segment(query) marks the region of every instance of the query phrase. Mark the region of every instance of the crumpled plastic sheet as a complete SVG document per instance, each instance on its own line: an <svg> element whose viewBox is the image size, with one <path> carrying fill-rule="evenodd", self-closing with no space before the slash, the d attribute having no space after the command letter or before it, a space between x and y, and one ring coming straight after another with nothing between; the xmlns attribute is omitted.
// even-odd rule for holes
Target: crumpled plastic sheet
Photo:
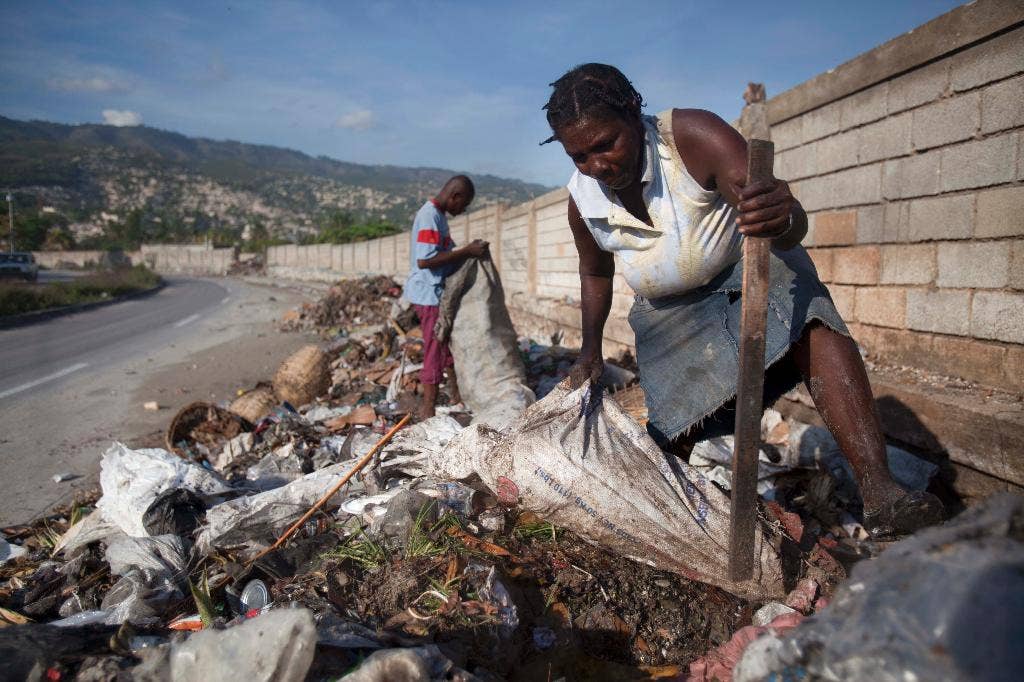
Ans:
<svg viewBox="0 0 1024 682"><path fill-rule="evenodd" d="M172 535L164 535L146 538L131 537L121 535L107 546L105 556L113 575L122 576L111 588L104 597L101 608L109 612L105 622L109 624L119 624L127 621L137 625L152 623L161 620L164 609L172 600L182 599L183 593L179 586L185 578L188 559L189 545L188 540Z"/></svg>
<svg viewBox="0 0 1024 682"><path fill-rule="evenodd" d="M171 488L185 488L205 498L211 498L233 491L218 475L199 466L190 463L162 449L145 449L133 450L120 443L114 443L105 453L101 462L100 484L103 494L97 505L104 518L130 536L145 537L149 535L144 526L143 520L144 514L159 494Z"/></svg>
<svg viewBox="0 0 1024 682"><path fill-rule="evenodd" d="M149 575L164 575L168 577L183 575L188 559L190 544L186 539L172 534L145 538L121 536L107 544L105 556L113 575L126 575L131 569L137 569Z"/></svg>
<svg viewBox="0 0 1024 682"><path fill-rule="evenodd" d="M759 450L758 473L758 493L769 499L773 497L775 478L780 474L797 469L823 469L829 471L839 484L847 486L852 491L856 490L853 473L838 445L826 428L791 422L786 444L775 449L773 458L763 449ZM734 448L734 437L729 435L698 442L694 447L689 462L701 470L706 476L725 489L731 489L731 464ZM887 446L888 466L895 481L910 490L925 490L938 469L936 465L894 446ZM782 419L776 411L768 409L762 421L762 433Z"/></svg>
<svg viewBox="0 0 1024 682"><path fill-rule="evenodd" d="M196 544L199 552L205 556L216 546L244 545L251 550L267 546L323 496L357 463L354 459L312 473L281 487L253 495L238 498L213 506L207 511L206 522L201 528ZM329 503L335 506L345 498L363 490L363 484L354 476L349 482Z"/></svg>
<svg viewBox="0 0 1024 682"><path fill-rule="evenodd" d="M261 615L224 630L207 629L194 634L184 641L172 643L170 655L170 682L197 682L205 680L244 680L248 682L303 682L314 658L317 639L316 627L312 613L304 608L289 609L273 609Z"/></svg>
<svg viewBox="0 0 1024 682"><path fill-rule="evenodd" d="M1024 666L1024 518L1024 496L1000 492L941 526L927 528L893 545L876 558L855 564L849 579L839 587L828 606L785 636L759 639L746 650L735 669L734 681L747 682L769 678L893 682L908 680L1016 680Z"/></svg>
<svg viewBox="0 0 1024 682"><path fill-rule="evenodd" d="M464 682L473 682L480 679L463 670L457 668L453 662L441 652L437 645L431 644L425 646L379 650L370 655L357 669L341 678L339 682L395 682L399 680L406 680L420 682L441 682L454 679Z"/></svg>
<svg viewBox="0 0 1024 682"><path fill-rule="evenodd" d="M7 561L18 558L28 552L23 547L9 543L6 539L0 537L0 565L7 563Z"/></svg>
<svg viewBox="0 0 1024 682"><path fill-rule="evenodd" d="M77 549L98 541L104 540L113 535L122 535L123 531L117 526L105 519L102 512L98 509L93 511L68 529L62 536L54 548L53 553L55 555L63 551L67 557L73 555Z"/></svg>

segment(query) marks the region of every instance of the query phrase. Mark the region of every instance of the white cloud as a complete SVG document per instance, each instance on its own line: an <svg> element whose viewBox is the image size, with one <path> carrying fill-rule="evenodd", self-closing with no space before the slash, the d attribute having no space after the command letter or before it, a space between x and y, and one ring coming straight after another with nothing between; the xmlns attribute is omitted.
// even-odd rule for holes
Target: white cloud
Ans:
<svg viewBox="0 0 1024 682"><path fill-rule="evenodd" d="M104 123L118 127L128 127L141 125L143 121L141 114L134 111L107 109L102 112Z"/></svg>
<svg viewBox="0 0 1024 682"><path fill-rule="evenodd" d="M374 113L370 110L366 109L360 109L351 112L340 117L335 122L335 127L362 131L370 129L376 125L376 121Z"/></svg>
<svg viewBox="0 0 1024 682"><path fill-rule="evenodd" d="M74 93L100 93L107 94L128 92L131 88L125 83L108 77L98 76L79 78L52 78L47 83L49 88L56 91Z"/></svg>

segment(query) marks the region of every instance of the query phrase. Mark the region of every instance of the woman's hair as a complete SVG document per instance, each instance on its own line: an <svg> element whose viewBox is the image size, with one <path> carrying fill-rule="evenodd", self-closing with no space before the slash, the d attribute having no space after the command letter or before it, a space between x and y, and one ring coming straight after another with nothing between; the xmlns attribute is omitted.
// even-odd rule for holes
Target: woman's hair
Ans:
<svg viewBox="0 0 1024 682"><path fill-rule="evenodd" d="M558 140L557 131L565 126L577 123L585 118L618 117L627 119L639 116L643 104L643 98L634 88L629 80L614 66L595 63L587 63L575 67L551 84L555 88L545 106L547 120L554 134L541 144Z"/></svg>

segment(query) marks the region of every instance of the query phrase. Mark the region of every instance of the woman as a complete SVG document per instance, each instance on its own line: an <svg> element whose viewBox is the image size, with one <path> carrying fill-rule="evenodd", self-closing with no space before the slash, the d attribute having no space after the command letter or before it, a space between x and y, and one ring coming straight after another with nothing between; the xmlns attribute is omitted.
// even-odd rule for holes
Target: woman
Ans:
<svg viewBox="0 0 1024 682"><path fill-rule="evenodd" d="M904 534L942 520L942 504L930 493L907 492L892 480L886 463L885 444L861 356L800 242L807 232L807 216L785 182L777 179L745 187L747 152L744 138L717 116L704 110L674 109L650 118L641 114L643 100L622 73L607 64L583 64L558 79L545 109L553 134L577 167L570 181L569 220L580 259L583 343L573 378L598 377L603 369L602 336L611 303L616 253L624 267L624 276L637 295L628 319L635 334L640 377L649 412L649 432L662 447L685 456L697 440L733 432L742 274L741 247L743 235L772 239L764 404L770 404L803 379L824 421L851 464L863 497L865 526L875 537Z"/></svg>

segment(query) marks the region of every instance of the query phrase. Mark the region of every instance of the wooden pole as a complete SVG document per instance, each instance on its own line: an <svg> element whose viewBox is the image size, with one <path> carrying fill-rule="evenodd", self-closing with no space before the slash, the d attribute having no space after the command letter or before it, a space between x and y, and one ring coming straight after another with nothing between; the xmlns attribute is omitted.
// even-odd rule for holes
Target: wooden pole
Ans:
<svg viewBox="0 0 1024 682"><path fill-rule="evenodd" d="M755 534L757 518L757 479L760 444L760 424L763 412L764 365L771 239L746 237L743 243L743 269L739 361L739 369L732 469L729 553L729 576L734 582L753 578L755 559ZM747 185L772 178L774 146L768 139L770 135L765 108L763 86L750 83L746 96L748 104L741 116L741 126L749 137Z"/></svg>

